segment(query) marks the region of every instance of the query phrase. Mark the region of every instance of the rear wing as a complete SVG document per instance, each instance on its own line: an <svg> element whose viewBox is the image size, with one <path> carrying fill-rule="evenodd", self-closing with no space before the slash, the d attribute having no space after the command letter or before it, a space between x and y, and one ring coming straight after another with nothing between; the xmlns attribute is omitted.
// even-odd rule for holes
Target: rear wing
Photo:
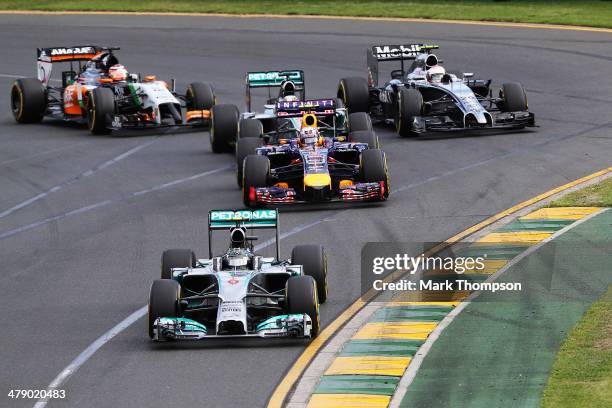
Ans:
<svg viewBox="0 0 612 408"><path fill-rule="evenodd" d="M404 61L416 59L419 54L429 54L433 49L437 49L440 47L436 45L416 44L408 44L406 45L384 45L374 46L367 50L368 81L370 86L374 87L378 85L378 75L379 71L378 66L378 62L396 61L400 61L402 71L404 71Z"/></svg>
<svg viewBox="0 0 612 408"><path fill-rule="evenodd" d="M289 101L278 102L276 105L276 113L278 117L301 117L305 114L310 113L320 116L328 116L335 115L336 111L336 103L335 99L318 99L316 100L294 101L289 102Z"/></svg>
<svg viewBox="0 0 612 408"><path fill-rule="evenodd" d="M268 97L271 98L271 88L280 87L283 82L288 81L292 81L296 87L296 91L301 93L303 100L305 96L305 79L303 70L275 70L273 71L261 71L247 72L245 76L246 90L246 99L247 111L251 112L251 89L256 88L268 88Z"/></svg>
<svg viewBox="0 0 612 408"><path fill-rule="evenodd" d="M64 62L70 62L72 72L73 68L73 63L78 61L80 70L81 63L92 59L99 53L103 51L108 51L119 50L119 47L103 47L92 45L85 45L83 46L37 48L37 65L38 79L46 86L50 77L53 63Z"/></svg>
<svg viewBox="0 0 612 408"><path fill-rule="evenodd" d="M277 260L280 259L279 232L279 218L277 209L258 209L254 210L210 210L208 214L208 227L209 249L209 254L212 259L212 231L217 230L228 230L234 227L243 227L253 229L275 229L276 251Z"/></svg>

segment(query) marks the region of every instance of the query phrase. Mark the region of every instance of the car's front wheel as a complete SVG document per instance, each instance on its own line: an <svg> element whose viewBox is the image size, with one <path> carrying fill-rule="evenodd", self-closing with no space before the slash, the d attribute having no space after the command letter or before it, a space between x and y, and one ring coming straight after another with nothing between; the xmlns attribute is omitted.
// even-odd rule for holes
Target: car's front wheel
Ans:
<svg viewBox="0 0 612 408"><path fill-rule="evenodd" d="M242 187L243 191L243 201L245 206L249 207L256 206L255 189L259 187L266 187L267 185L270 174L270 161L268 157L260 155L250 154L243 160L243 183Z"/></svg>
<svg viewBox="0 0 612 408"><path fill-rule="evenodd" d="M312 277L316 280L318 299L321 304L325 303L328 292L327 267L327 259L325 249L320 245L300 245L293 248L291 256L291 263L294 265L303 265L304 274Z"/></svg>
<svg viewBox="0 0 612 408"><path fill-rule="evenodd" d="M317 297L317 286L315 280L310 276L292 276L287 280L286 289L287 310L288 314L307 314L310 318L312 322L311 334L311 338L317 337L320 327L320 322L319 303Z"/></svg>
<svg viewBox="0 0 612 408"><path fill-rule="evenodd" d="M154 338L154 323L157 318L164 317L179 317L180 286L177 281L166 279L154 280L151 287L148 308L148 330L150 338Z"/></svg>

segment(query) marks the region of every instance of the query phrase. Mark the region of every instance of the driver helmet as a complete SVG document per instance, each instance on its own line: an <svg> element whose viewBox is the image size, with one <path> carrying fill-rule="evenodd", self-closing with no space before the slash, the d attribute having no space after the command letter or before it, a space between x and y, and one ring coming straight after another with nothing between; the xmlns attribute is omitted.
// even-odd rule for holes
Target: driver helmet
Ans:
<svg viewBox="0 0 612 408"><path fill-rule="evenodd" d="M123 81L127 79L128 72L127 70L123 65L119 64L115 64L109 68L108 75L113 81Z"/></svg>
<svg viewBox="0 0 612 408"><path fill-rule="evenodd" d="M98 83L100 78L101 78L101 75L98 69L97 69L93 66L88 66L83 72L80 77L80 82L87 84L94 84Z"/></svg>
<svg viewBox="0 0 612 408"><path fill-rule="evenodd" d="M443 78L446 73L445 69L441 66L440 65L437 65L430 67L428 71L427 72L427 80L430 82L441 82Z"/></svg>
<svg viewBox="0 0 612 408"><path fill-rule="evenodd" d="M304 147L313 147L317 145L319 141L320 134L317 128L312 126L305 126L300 131L300 144Z"/></svg>
<svg viewBox="0 0 612 408"><path fill-rule="evenodd" d="M280 97L296 96L295 95L295 84L291 81L283 81L280 86Z"/></svg>

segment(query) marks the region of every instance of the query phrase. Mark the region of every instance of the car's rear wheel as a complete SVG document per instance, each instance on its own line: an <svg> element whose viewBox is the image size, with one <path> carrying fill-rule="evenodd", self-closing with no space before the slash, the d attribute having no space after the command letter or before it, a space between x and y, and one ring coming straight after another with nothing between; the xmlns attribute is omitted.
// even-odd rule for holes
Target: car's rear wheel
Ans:
<svg viewBox="0 0 612 408"><path fill-rule="evenodd" d="M179 315L180 285L175 280L162 279L154 281L151 287L148 308L148 327L149 335L152 339L154 336L154 323L157 318L162 317L178 317Z"/></svg>
<svg viewBox="0 0 612 408"><path fill-rule="evenodd" d="M47 100L46 90L40 80L33 78L23 78L15 81L11 89L11 111L16 121L20 123L36 123L42 120L46 110Z"/></svg>
<svg viewBox="0 0 612 408"><path fill-rule="evenodd" d="M187 108L190 110L210 110L215 104L215 97L214 92L210 84L199 82L195 82L191 83L187 89L186 94Z"/></svg>
<svg viewBox="0 0 612 408"><path fill-rule="evenodd" d="M349 134L349 138L351 142L358 143L367 143L370 149L379 149L380 145L378 137L373 131L364 130L360 131L356 131Z"/></svg>
<svg viewBox="0 0 612 408"><path fill-rule="evenodd" d="M172 268L178 268L195 267L197 260L194 251L190 249L169 249L162 252L161 265L161 279L172 279Z"/></svg>
<svg viewBox="0 0 612 408"><path fill-rule="evenodd" d="M423 98L421 93L417 90L412 88L400 89L398 93L397 112L395 119L396 130L399 135L403 137L415 136L417 133L413 131L412 124L415 116L421 116L423 109Z"/></svg>
<svg viewBox="0 0 612 408"><path fill-rule="evenodd" d="M255 151L257 148L262 146L263 142L261 138L255 138L251 137L249 138L241 138L237 141L236 148L236 169L237 183L239 187L242 187L243 177L243 168L244 160L248 155L255 154Z"/></svg>
<svg viewBox="0 0 612 408"><path fill-rule="evenodd" d="M251 154L244 159L243 166L243 183L242 187L243 191L243 201L246 207L256 206L255 193L255 189L259 187L266 187L267 185L270 173L270 161L268 157L260 155Z"/></svg>
<svg viewBox="0 0 612 408"><path fill-rule="evenodd" d="M364 131L373 131L373 127L372 122L370 117L367 113L363 112L358 112L349 114L349 132Z"/></svg>
<svg viewBox="0 0 612 408"><path fill-rule="evenodd" d="M88 91L87 94L86 107L88 128L92 134L97 134L97 135L110 133L109 122L115 111L114 92L109 88L98 87Z"/></svg>
<svg viewBox="0 0 612 408"><path fill-rule="evenodd" d="M503 103L503 110L507 112L513 112L524 111L528 110L528 106L527 97L523 87L520 83L506 83L502 85Z"/></svg>
<svg viewBox="0 0 612 408"><path fill-rule="evenodd" d="M323 304L326 300L328 292L327 267L327 259L325 249L320 245L300 245L293 248L291 256L291 263L294 265L302 265L304 269L303 270L305 275L313 277L317 285L317 292L319 303Z"/></svg>
<svg viewBox="0 0 612 408"><path fill-rule="evenodd" d="M286 294L288 314L306 314L310 317L312 322L311 337L314 338L318 335L320 327L319 303L317 297L317 285L315 280L310 276L294 276L287 279L286 290Z"/></svg>
<svg viewBox="0 0 612 408"><path fill-rule="evenodd" d="M350 77L341 79L338 89L337 97L342 99L349 112L349 113L362 112L368 112L369 108L369 89L366 80L360 77Z"/></svg>
<svg viewBox="0 0 612 408"><path fill-rule="evenodd" d="M239 114L238 108L234 105L228 104L221 104L219 105L214 105L211 109L211 118L210 141L213 153L231 152L237 138Z"/></svg>
<svg viewBox="0 0 612 408"><path fill-rule="evenodd" d="M390 190L388 169L385 154L382 150L376 149L369 149L362 152L361 155L360 171L363 182L383 182L383 190L381 194L381 199L384 200L388 198Z"/></svg>

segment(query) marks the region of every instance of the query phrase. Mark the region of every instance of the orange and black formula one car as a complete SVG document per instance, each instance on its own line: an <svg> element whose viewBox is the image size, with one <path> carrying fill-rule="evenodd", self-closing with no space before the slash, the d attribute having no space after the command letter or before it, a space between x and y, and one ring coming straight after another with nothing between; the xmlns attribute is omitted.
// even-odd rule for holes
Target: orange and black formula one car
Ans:
<svg viewBox="0 0 612 408"><path fill-rule="evenodd" d="M57 119L85 123L93 134L102 134L121 129L140 129L170 127L199 127L208 128L210 124L210 110L215 103L215 96L210 85L200 82L191 83L183 96L175 92L174 79L169 84L151 75L141 78L139 74L130 74L113 53L120 48L89 46L37 48L37 78L17 79L11 88L11 110L16 120L21 123L40 122L45 116ZM61 72L61 84L57 86L50 85L60 80L51 78L52 68L60 62L66 67Z"/></svg>

